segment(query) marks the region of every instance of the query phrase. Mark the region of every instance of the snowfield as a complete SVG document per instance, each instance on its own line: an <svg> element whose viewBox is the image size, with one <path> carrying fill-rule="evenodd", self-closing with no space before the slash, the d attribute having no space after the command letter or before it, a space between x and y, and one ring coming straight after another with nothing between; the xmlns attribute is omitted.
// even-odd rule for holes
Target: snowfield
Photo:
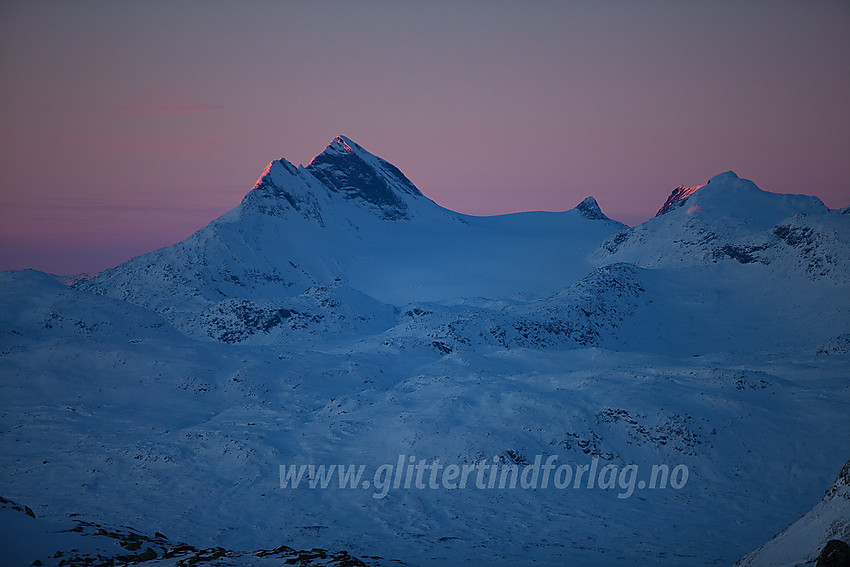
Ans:
<svg viewBox="0 0 850 567"><path fill-rule="evenodd" d="M817 197L771 194L727 171L701 187L677 189L656 217L633 229L606 217L592 197L566 212L473 217L446 210L429 200L396 168L341 135L307 166L272 161L240 205L182 242L130 260L92 279L66 280L31 270L0 273L0 497L0 545L14 565L107 563L269 565L291 560L307 565L734 565L813 564L829 538L847 541L850 523L846 467L850 446L850 213L828 209ZM364 469L357 483L310 488L316 469L296 487L282 485L281 468L302 465ZM477 485L479 468L530 470L550 459L547 485ZM381 470L411 470L411 481L387 487ZM444 474L450 464L471 474L464 489ZM415 467L440 463L432 484L426 473L417 489ZM660 487L652 467L673 472ZM555 471L563 464L571 469L569 483Z"/></svg>

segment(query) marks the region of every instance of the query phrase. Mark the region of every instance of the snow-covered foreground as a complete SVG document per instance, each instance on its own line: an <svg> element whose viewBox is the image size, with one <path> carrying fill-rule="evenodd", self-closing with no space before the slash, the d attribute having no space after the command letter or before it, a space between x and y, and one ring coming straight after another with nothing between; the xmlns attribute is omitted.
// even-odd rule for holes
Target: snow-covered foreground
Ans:
<svg viewBox="0 0 850 567"><path fill-rule="evenodd" d="M440 565L580 564L732 565L813 507L850 456L850 295L847 288L850 215L827 210L815 197L771 195L730 173L722 174L658 217L632 230L606 218L591 199L571 211L476 218L445 211L426 199L395 168L341 137L307 168L274 161L242 205L180 244L137 258L73 289L34 271L0 273L0 431L0 496L30 507L41 522L68 525L70 513L89 523L131 527L154 541L155 532L202 549L267 550L278 548L343 550L378 564ZM364 471L353 487L336 476L322 489L317 468L307 470L297 489L280 475L305 464ZM46 562L58 550L19 537L10 543L21 556ZM34 519L4 510L5 527ZM464 488L449 467L469 474Z"/></svg>

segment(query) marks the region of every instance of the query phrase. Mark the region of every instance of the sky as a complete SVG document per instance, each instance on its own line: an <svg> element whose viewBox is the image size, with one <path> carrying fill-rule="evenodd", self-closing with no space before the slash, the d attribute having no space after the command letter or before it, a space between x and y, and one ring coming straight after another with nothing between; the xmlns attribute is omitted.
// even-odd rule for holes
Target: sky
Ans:
<svg viewBox="0 0 850 567"><path fill-rule="evenodd" d="M399 167L423 193L446 208L482 216L529 210L567 211L591 194L608 216L634 226L652 217L676 185L699 185L717 173L732 170L770 192L815 194L833 209L850 203L850 1L565 1L561 2L431 1L66 2L3 0L0 13L0 270L34 268L59 274L99 271L151 250L177 242L237 205L272 159L306 164L340 133Z"/></svg>

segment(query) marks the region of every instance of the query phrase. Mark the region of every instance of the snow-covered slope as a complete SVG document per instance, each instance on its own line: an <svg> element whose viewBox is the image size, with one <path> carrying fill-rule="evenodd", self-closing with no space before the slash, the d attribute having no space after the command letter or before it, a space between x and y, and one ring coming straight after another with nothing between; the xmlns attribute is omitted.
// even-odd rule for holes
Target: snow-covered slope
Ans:
<svg viewBox="0 0 850 567"><path fill-rule="evenodd" d="M47 338L72 337L85 337L93 341L165 339L179 334L162 317L123 301L100 297L70 289L49 275L35 270L24 270L15 272L0 272L0 287L3 291L3 317L0 321L0 333L7 333L35 342Z"/></svg>
<svg viewBox="0 0 850 567"><path fill-rule="evenodd" d="M710 184L673 193L661 215L633 229L605 218L592 197L567 212L470 217L437 207L391 165L341 136L307 167L273 161L238 207L191 236L188 240L129 261L95 278L62 285L55 277L27 270L0 274L0 496L30 505L39 522L14 509L1 511L13 530L24 527L52 539L51 528L72 522L68 514L107 531L137 534L165 566L221 546L220 564L264 564L281 543L294 549L344 549L372 565L729 565L808 511L850 455L850 214L828 210L815 197L773 195L729 173L712 178ZM540 458L579 467L637 467L633 484L478 488L390 487L382 494L372 473L399 462L530 467ZM280 465L365 466L368 482L350 488L281 486ZM663 489L644 488L654 465L688 468L687 483ZM166 559L168 544L157 532L198 548ZM837 497L824 504L819 519L840 513ZM284 549L274 559L321 562ZM117 543L99 539L105 553L124 554Z"/></svg>
<svg viewBox="0 0 850 567"><path fill-rule="evenodd" d="M836 480L829 488L821 501L802 517L759 548L741 559L736 565L741 566L789 567L820 564L817 560L829 541L834 539L845 543L845 547L850 541L850 460L844 466Z"/></svg>
<svg viewBox="0 0 850 567"><path fill-rule="evenodd" d="M273 549L282 543L297 549L345 549L356 556L379 556L413 565L516 564L532 557L541 565L607 565L618 558L631 564L702 565L732 562L805 511L834 474L838 456L850 454L846 354L775 350L767 353L711 351L712 331L693 330L701 356L622 351L565 340L540 347L532 343L462 345L448 354L428 343L386 343L388 334L309 349L225 344L174 336L137 341L130 330L94 340L84 334L55 334L48 328L33 341L21 337L36 324L13 323L0 338L2 495L29 504L39 518L66 524L69 512L88 522L131 527L146 535L160 532L203 549L218 547L236 550ZM628 489L477 490L397 489L375 499L376 489L280 488L279 465L364 464L369 478L382 465L396 463L400 454L458 466L487 460L522 465L553 455L572 466L637 464L646 476L653 464L687 465L691 476L682 490L635 490L629 498L617 498ZM586 286L614 277L624 285L602 299L630 293L628 269L598 274L568 294L562 313L568 314ZM86 292L69 290L78 300L113 301Z"/></svg>

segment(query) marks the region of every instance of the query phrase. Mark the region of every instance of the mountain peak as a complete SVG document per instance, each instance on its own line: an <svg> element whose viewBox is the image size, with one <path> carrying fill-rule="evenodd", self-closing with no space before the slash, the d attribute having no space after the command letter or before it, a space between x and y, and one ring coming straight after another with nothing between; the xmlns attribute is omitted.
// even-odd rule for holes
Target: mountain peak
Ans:
<svg viewBox="0 0 850 567"><path fill-rule="evenodd" d="M742 181L736 173L730 170L716 175L712 177L703 185L691 186L680 185L673 190L655 216L660 216L682 205L685 199L703 187L710 185L713 181L715 186L733 183L738 181Z"/></svg>
<svg viewBox="0 0 850 567"><path fill-rule="evenodd" d="M581 215L590 220L608 220L608 218L602 211L594 197L589 196L574 208L581 214Z"/></svg>
<svg viewBox="0 0 850 567"><path fill-rule="evenodd" d="M331 144L342 144L349 147L351 150L350 146L356 146L358 145L349 138L339 133L334 139Z"/></svg>
<svg viewBox="0 0 850 567"><path fill-rule="evenodd" d="M710 184L713 180L717 183L718 182L725 182L732 181L740 179L738 175L734 172L730 170L716 175L711 178L706 184Z"/></svg>
<svg viewBox="0 0 850 567"><path fill-rule="evenodd" d="M323 151L311 161L306 170L331 192L341 194L349 199L359 199L379 209L383 218L390 219L409 218L407 197L422 197L421 192L393 165L374 155L352 140L339 134Z"/></svg>
<svg viewBox="0 0 850 567"><path fill-rule="evenodd" d="M365 151L360 145L343 135L338 135L331 141L321 155L330 154L335 155L356 154L358 150Z"/></svg>

